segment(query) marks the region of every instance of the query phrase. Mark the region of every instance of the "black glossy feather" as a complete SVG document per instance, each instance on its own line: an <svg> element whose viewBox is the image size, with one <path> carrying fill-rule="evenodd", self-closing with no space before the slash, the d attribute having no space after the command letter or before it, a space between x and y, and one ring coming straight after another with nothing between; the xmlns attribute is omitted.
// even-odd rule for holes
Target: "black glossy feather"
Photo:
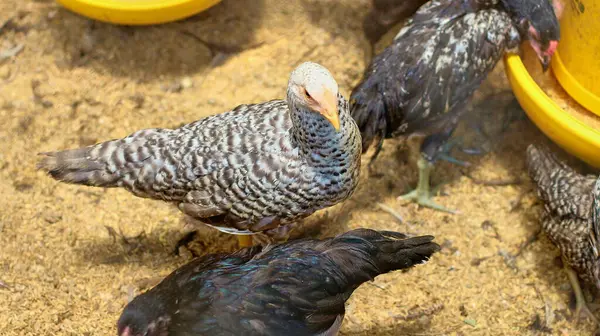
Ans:
<svg viewBox="0 0 600 336"><path fill-rule="evenodd" d="M144 334L149 326L157 325L156 321L169 321L150 331L147 336L219 335L336 335L345 312L344 303L359 285L381 274L426 262L439 248L431 236L409 238L399 233L358 229L333 238L322 240L304 239L277 245L244 249L230 255L211 255L193 261L174 272L154 288L134 299L125 309L118 323L119 335L136 336Z"/></svg>

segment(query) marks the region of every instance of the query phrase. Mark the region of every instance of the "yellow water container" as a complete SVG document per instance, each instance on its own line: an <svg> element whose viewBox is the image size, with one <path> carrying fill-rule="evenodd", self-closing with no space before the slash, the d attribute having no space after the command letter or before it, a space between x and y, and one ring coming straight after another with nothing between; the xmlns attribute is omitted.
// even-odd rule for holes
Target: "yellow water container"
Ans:
<svg viewBox="0 0 600 336"><path fill-rule="evenodd" d="M557 79L570 96L588 110L600 116L600 0L566 0L563 16L560 21L561 27L561 40L552 61L552 66Z"/></svg>
<svg viewBox="0 0 600 336"><path fill-rule="evenodd" d="M222 0L56 0L63 6L77 13L87 17L101 21L117 24L132 25L145 25L165 23L185 18L196 14L213 6Z"/></svg>
<svg viewBox="0 0 600 336"><path fill-rule="evenodd" d="M525 41L523 56L509 54L504 58L506 72L515 96L529 117L549 138L567 151L593 166L600 168L600 0L564 0L564 8L561 20L561 36L557 52L553 55L551 71L543 74L533 51Z"/></svg>

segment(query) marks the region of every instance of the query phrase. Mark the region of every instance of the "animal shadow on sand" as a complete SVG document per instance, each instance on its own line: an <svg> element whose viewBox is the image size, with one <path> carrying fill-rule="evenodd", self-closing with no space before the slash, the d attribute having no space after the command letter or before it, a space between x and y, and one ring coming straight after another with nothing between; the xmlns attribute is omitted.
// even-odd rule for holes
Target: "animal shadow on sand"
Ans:
<svg viewBox="0 0 600 336"><path fill-rule="evenodd" d="M344 327L339 333L339 336L385 336L408 335L441 335L457 331L461 326L454 327L447 330L437 332L431 330L431 320L432 316L426 316L419 320L409 321L401 317L391 317L388 325L379 325L363 329L355 324L344 331ZM347 315L346 319L352 319L351 315ZM348 324L347 320L344 324Z"/></svg>
<svg viewBox="0 0 600 336"><path fill-rule="evenodd" d="M182 259L189 259L197 255L220 252L231 252L237 249L234 237L211 229L201 230L196 239L183 250L173 251L178 241L185 233L184 229L157 229L150 232L143 231L131 236L126 236L117 229L105 225L109 237L101 240L90 240L82 242L75 250L86 263L111 265L120 264L151 265L158 266L171 265ZM187 255L176 256L184 251Z"/></svg>
<svg viewBox="0 0 600 336"><path fill-rule="evenodd" d="M362 19L356 19L364 17L365 13L370 7L362 4L356 3L336 1L337 2L323 1L303 1L302 4L309 14L309 17L312 23L330 32L335 36L342 36L345 38L355 38L362 35ZM360 31L361 34L348 34L347 31Z"/></svg>
<svg viewBox="0 0 600 336"><path fill-rule="evenodd" d="M228 56L257 46L254 40L254 30L260 23L264 7L264 0L224 0L213 7L187 19L159 25L139 26L125 26L95 21L75 14L59 6L58 18L51 21L48 27L51 31L57 45L62 45L66 67L87 67L102 73L108 72L113 76L131 78L140 82L152 80L162 75L181 76L193 74L218 65Z"/></svg>

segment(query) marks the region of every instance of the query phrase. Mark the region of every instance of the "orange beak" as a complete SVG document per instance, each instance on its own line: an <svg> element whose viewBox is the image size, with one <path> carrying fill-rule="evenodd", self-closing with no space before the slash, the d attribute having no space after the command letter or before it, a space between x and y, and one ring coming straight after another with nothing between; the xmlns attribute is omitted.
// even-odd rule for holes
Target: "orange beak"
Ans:
<svg viewBox="0 0 600 336"><path fill-rule="evenodd" d="M313 95L313 97L319 105L317 111L325 117L329 121L336 131L340 131L340 122L338 112L338 104L337 97L334 93L327 89L323 89L317 96Z"/></svg>

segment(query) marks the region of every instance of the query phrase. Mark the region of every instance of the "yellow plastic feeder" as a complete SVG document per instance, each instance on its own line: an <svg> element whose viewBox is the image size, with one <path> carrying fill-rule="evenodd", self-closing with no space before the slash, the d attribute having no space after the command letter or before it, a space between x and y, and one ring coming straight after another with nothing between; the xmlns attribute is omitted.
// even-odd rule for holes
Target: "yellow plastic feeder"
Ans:
<svg viewBox="0 0 600 336"><path fill-rule="evenodd" d="M219 0L56 0L62 5L70 10L87 17L101 21L117 24L130 25L147 25L164 23L179 20L194 15L211 7L221 1Z"/></svg>
<svg viewBox="0 0 600 336"><path fill-rule="evenodd" d="M600 116L600 0L572 0L571 4L566 6L564 15L561 21L561 32L562 38L559 44L557 53L553 58L552 66L557 79L565 90L580 104L593 113Z"/></svg>
<svg viewBox="0 0 600 336"><path fill-rule="evenodd" d="M593 166L600 168L600 0L565 0L563 15L561 19L561 38L557 52L553 55L551 71L543 74L533 51L525 44L523 59L514 53L504 58L507 76L517 99L532 121L551 139L567 151Z"/></svg>

